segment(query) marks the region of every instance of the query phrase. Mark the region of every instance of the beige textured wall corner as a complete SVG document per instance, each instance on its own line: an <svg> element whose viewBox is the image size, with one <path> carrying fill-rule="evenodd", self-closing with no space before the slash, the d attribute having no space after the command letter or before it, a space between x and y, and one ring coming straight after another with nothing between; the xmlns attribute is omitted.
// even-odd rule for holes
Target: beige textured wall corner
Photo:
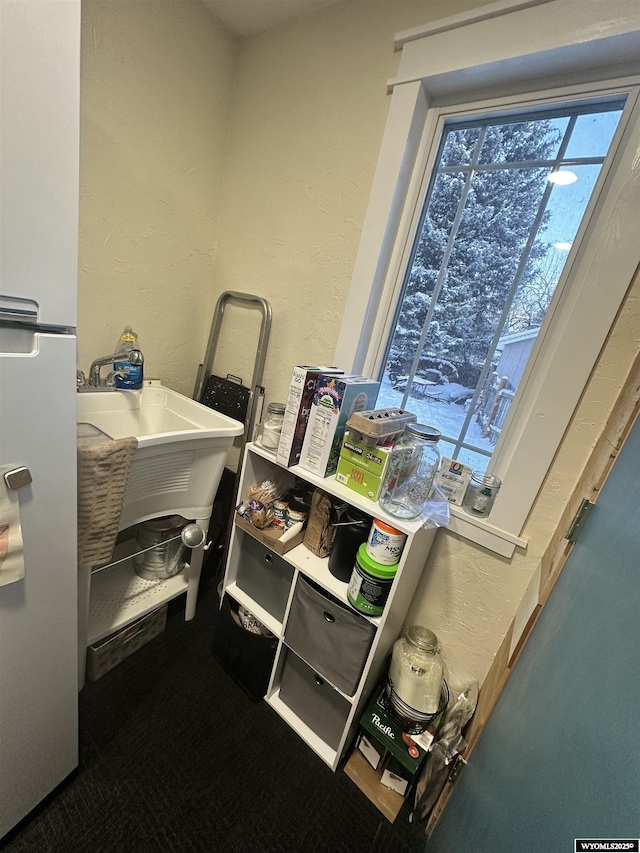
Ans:
<svg viewBox="0 0 640 853"><path fill-rule="evenodd" d="M196 0L82 0L81 161L79 308L79 365L87 371L92 358L111 352L124 325L130 323L138 333L146 361L145 376L161 378L166 385L190 396L210 320L208 316L228 112L237 43Z"/></svg>

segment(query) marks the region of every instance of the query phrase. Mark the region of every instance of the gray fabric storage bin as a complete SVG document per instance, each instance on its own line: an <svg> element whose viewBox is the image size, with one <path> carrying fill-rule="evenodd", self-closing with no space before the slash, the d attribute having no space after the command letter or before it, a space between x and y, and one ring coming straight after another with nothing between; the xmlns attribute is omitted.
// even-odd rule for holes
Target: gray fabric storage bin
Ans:
<svg viewBox="0 0 640 853"><path fill-rule="evenodd" d="M286 657L281 679L279 697L282 702L307 725L332 749L337 751L351 707L350 703L326 681L290 650L287 650Z"/></svg>
<svg viewBox="0 0 640 853"><path fill-rule="evenodd" d="M279 621L283 620L293 577L293 567L273 551L247 534L242 533L243 539L240 561L237 570L236 582L239 587Z"/></svg>
<svg viewBox="0 0 640 853"><path fill-rule="evenodd" d="M285 643L315 670L350 697L355 693L376 629L369 621L352 610L330 598L299 575L285 631Z"/></svg>

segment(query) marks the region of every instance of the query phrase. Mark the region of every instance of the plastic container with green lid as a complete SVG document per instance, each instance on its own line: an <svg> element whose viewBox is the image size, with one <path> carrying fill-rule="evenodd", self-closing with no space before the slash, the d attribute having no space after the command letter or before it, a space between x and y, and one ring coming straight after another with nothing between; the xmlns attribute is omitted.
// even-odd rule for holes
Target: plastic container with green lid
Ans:
<svg viewBox="0 0 640 853"><path fill-rule="evenodd" d="M376 562L367 554L366 543L362 543L358 550L355 563L347 591L347 597L350 604L358 611L369 616L377 616L381 615L385 607L392 584L398 568L398 564L386 565Z"/></svg>

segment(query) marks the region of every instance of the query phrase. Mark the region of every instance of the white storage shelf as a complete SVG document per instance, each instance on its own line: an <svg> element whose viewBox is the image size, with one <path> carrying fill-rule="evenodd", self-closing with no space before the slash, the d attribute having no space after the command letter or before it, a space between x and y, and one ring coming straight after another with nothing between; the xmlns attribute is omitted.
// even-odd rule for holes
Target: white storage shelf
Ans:
<svg viewBox="0 0 640 853"><path fill-rule="evenodd" d="M326 744L307 724L291 711L291 709L280 699L279 690L276 690L267 697L267 702L310 747L331 767L335 767L339 758L337 751Z"/></svg>
<svg viewBox="0 0 640 853"><path fill-rule="evenodd" d="M135 620L145 615L185 592L188 586L188 564L184 564L182 571L173 577L162 581L146 580L135 574L133 553L136 549L133 540L128 540L117 546L114 552L114 561L118 560L130 555L126 561L106 568L92 574L87 646L92 644L123 628Z"/></svg>
<svg viewBox="0 0 640 853"><path fill-rule="evenodd" d="M159 516L154 515L154 503L136 503L138 515L131 511L125 528L121 526L120 538L129 534L129 538L116 544L110 565L93 571L85 567L78 567L78 675L80 689L84 685L87 647L127 626L157 608L186 593L184 615L187 621L195 617L199 584L204 555L204 547L192 549L189 563L184 564L180 573L166 580L150 581L136 576L132 557L119 565L112 565L120 559L133 554L137 548L134 542L134 531L138 523L168 514L181 516L187 521L194 521L206 531L209 529L211 506L202 517L194 514L206 511L201 508L182 503L176 498L175 506L162 505ZM179 493L185 501L194 497L191 491ZM120 525L125 525L123 513Z"/></svg>
<svg viewBox="0 0 640 853"><path fill-rule="evenodd" d="M372 515L407 534L412 535L422 528L422 520L406 520L393 517L384 511L378 503L365 498L338 482L334 476L323 478L297 465L286 469L292 474L344 501L368 514ZM265 477L272 473L275 465L279 468L275 454L257 445L253 444L249 446L252 458L246 457L245 468L250 467L257 472L264 471ZM260 458L264 463L257 462L256 456Z"/></svg>
<svg viewBox="0 0 640 853"><path fill-rule="evenodd" d="M246 593L237 583L233 582L226 587L226 590L233 599L239 604L245 607L277 637L281 638L283 629L283 623L275 618L266 610L262 606L257 600Z"/></svg>
<svg viewBox="0 0 640 853"><path fill-rule="evenodd" d="M336 769L356 730L360 716L379 679L393 644L402 631L404 620L435 535L435 530L425 530L421 521L403 521L393 518L380 509L378 503L366 500L336 481L334 477L323 479L297 466L285 470L318 488L407 533L407 541L384 613L376 618L366 617L377 629L355 693L351 697L338 690L350 708L338 748L334 749L322 740L309 724L287 706L280 696L280 683L286 652L284 640L288 615L298 578L303 575L348 607L347 584L334 577L328 570L328 558L318 558L301 543L281 557L274 555L273 560L283 560L293 568L283 619L277 617L264 606L265 602L260 595L260 577L253 580L251 596L242 587L242 574L246 577L247 561L243 556L249 534L234 525L225 570L224 591L237 602L246 607L280 640L266 698L267 702L332 769ZM244 498L250 485L278 476L284 470L277 464L275 454L250 443L245 449L239 496ZM250 570L260 574L260 565L256 564ZM268 599L272 590L265 590L264 598Z"/></svg>

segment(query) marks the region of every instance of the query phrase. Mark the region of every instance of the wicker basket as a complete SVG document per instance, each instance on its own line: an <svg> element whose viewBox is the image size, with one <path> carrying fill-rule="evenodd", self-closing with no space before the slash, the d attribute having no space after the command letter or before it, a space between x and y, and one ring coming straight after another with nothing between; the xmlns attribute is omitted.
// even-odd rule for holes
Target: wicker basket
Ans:
<svg viewBox="0 0 640 853"><path fill-rule="evenodd" d="M167 604L144 616L117 632L88 647L86 670L88 678L92 681L96 681L121 662L165 630L167 617Z"/></svg>

